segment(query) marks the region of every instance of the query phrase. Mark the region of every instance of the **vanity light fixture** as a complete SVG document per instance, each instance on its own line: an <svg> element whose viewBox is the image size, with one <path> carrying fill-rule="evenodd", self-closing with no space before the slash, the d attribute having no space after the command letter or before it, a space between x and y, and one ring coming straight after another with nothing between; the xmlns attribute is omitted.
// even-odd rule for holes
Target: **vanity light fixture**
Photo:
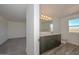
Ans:
<svg viewBox="0 0 79 59"><path fill-rule="evenodd" d="M40 18L42 20L47 21L51 21L53 19L50 17L45 15L41 15Z"/></svg>

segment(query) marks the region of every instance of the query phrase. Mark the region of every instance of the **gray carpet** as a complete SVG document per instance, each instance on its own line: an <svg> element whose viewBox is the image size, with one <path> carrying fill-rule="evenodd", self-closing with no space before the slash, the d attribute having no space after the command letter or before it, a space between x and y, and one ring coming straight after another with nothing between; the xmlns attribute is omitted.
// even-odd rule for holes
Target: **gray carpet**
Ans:
<svg viewBox="0 0 79 59"><path fill-rule="evenodd" d="M0 55L26 55L26 39L24 38L19 38L17 39L10 39L5 42L5 43L0 46Z"/></svg>

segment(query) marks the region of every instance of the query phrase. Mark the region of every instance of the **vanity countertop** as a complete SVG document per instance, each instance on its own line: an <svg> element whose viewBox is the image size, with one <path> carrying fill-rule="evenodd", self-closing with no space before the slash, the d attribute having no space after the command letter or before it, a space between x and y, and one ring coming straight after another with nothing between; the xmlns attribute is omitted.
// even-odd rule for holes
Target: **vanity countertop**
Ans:
<svg viewBox="0 0 79 59"><path fill-rule="evenodd" d="M55 35L58 35L59 33L47 32L41 32L40 34L41 38L43 36Z"/></svg>

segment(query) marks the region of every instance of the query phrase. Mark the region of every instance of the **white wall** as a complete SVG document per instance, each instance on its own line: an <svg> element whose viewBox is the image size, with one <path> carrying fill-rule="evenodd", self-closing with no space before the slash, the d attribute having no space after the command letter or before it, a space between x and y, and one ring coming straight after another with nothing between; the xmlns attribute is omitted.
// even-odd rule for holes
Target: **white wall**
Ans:
<svg viewBox="0 0 79 59"><path fill-rule="evenodd" d="M20 22L8 21L8 38L14 38L25 37L26 30L26 26L25 22Z"/></svg>
<svg viewBox="0 0 79 59"><path fill-rule="evenodd" d="M27 11L26 14L27 12L26 21L26 30L27 28L26 33L26 37L27 41L25 42L27 42L26 47L27 51L26 49L28 55L38 55L39 53L39 29L40 31L39 25L39 21L40 23L39 18L39 5L37 3L36 5L30 4L32 5L28 5L27 7Z"/></svg>
<svg viewBox="0 0 79 59"><path fill-rule="evenodd" d="M61 25L61 20L57 19L53 19L53 33L57 33L60 34L61 32L61 26L60 23Z"/></svg>
<svg viewBox="0 0 79 59"><path fill-rule="evenodd" d="M53 30L55 30L52 32L56 33L60 33L59 34L61 33L61 39L64 41L66 41L73 44L79 45L79 33L69 33L68 21L70 18L79 17L79 14L75 14L75 15L72 16L72 15L69 16L68 14L68 17L60 18L62 19L57 19L53 20L53 28L54 26Z"/></svg>
<svg viewBox="0 0 79 59"><path fill-rule="evenodd" d="M66 18L62 18L61 21L61 35L63 36L61 36L63 40L64 40L73 44L79 45L79 33L69 33L68 23L68 19L70 18L64 17ZM77 15L76 15L77 17L79 16ZM71 17L70 15L69 17ZM74 16L75 16L75 15L74 14Z"/></svg>
<svg viewBox="0 0 79 59"><path fill-rule="evenodd" d="M1 16L0 17L0 45L5 42L8 38L8 34L7 36L8 32L8 21L4 18Z"/></svg>

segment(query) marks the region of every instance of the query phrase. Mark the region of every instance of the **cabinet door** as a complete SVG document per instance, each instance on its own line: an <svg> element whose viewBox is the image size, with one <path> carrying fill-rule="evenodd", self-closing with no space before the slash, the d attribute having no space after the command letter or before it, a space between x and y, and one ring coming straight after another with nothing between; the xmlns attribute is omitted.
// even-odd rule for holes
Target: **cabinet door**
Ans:
<svg viewBox="0 0 79 59"><path fill-rule="evenodd" d="M40 40L40 53L46 52L48 48L49 38L47 37L41 37Z"/></svg>
<svg viewBox="0 0 79 59"><path fill-rule="evenodd" d="M55 44L55 40L51 37L53 36L44 36L46 37L41 37L40 40L40 53L46 52L46 51L51 49L54 48Z"/></svg>
<svg viewBox="0 0 79 59"><path fill-rule="evenodd" d="M40 53L44 53L45 52L58 46L61 44L61 39L60 35L52 35L48 36L45 36L40 38Z"/></svg>

